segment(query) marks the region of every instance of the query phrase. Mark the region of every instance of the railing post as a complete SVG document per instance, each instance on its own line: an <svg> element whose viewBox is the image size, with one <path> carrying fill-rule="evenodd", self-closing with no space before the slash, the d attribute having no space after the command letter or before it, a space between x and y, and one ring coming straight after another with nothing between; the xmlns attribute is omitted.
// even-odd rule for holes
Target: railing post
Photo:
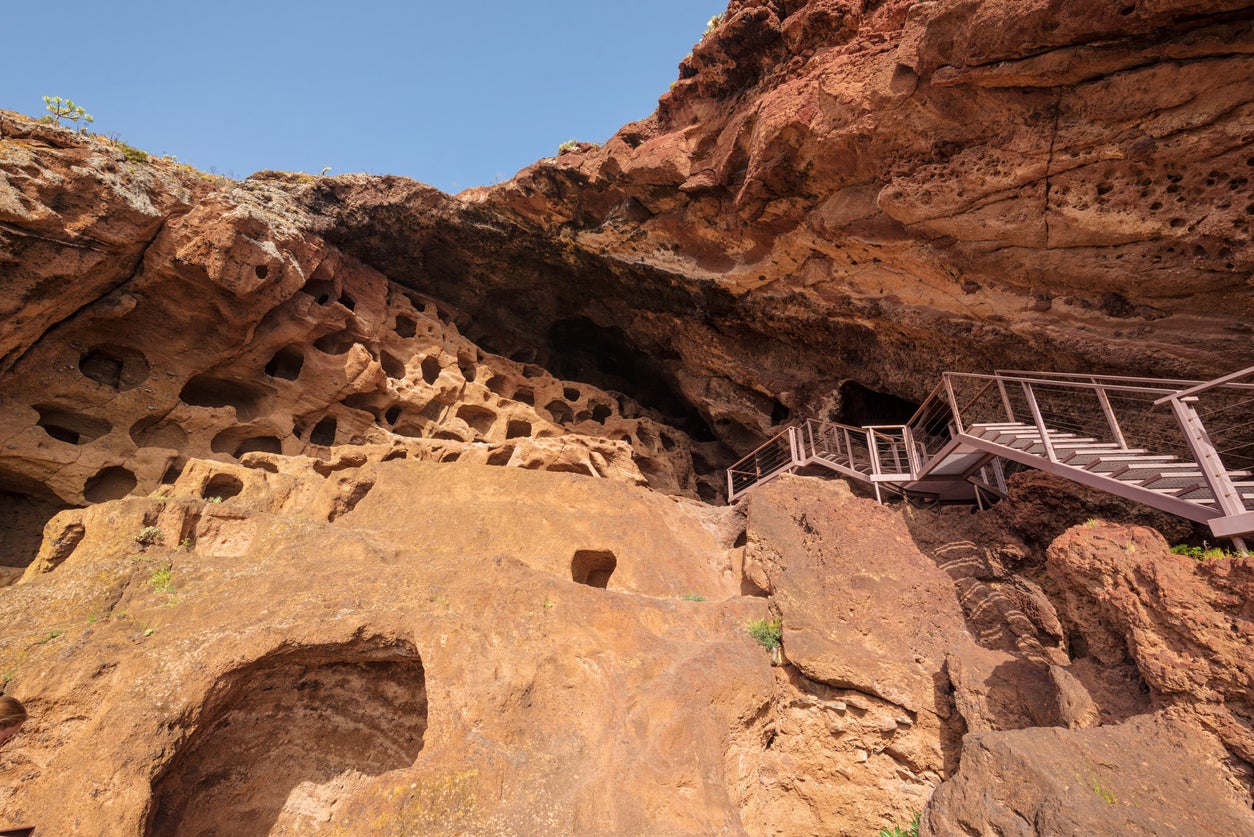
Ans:
<svg viewBox="0 0 1254 837"><path fill-rule="evenodd" d="M1186 399L1171 398L1169 402L1204 478L1224 516L1243 514L1247 511L1199 417L1190 403L1185 403Z"/></svg>
<svg viewBox="0 0 1254 837"><path fill-rule="evenodd" d="M732 469L728 469L727 473L728 487L728 491L727 495L729 503L735 499L735 492L734 475Z"/></svg>
<svg viewBox="0 0 1254 837"><path fill-rule="evenodd" d="M921 467L920 460L913 434L913 430L908 426L903 426L903 443L906 448L907 463L909 468L909 475L912 479L916 479Z"/></svg>
<svg viewBox="0 0 1254 837"><path fill-rule="evenodd" d="M1057 458L1051 442L1048 436L1048 432L1034 394L1028 382L1024 381L1022 385L1028 405L1041 438L1041 442L1049 461L1056 462Z"/></svg>
<svg viewBox="0 0 1254 837"><path fill-rule="evenodd" d="M995 457L992 461L992 467L997 486L1003 495L1008 495L1008 489L1005 477L1004 468L1000 457Z"/></svg>
<svg viewBox="0 0 1254 837"><path fill-rule="evenodd" d="M952 382L948 373L943 373L943 380L951 410L958 432L963 434L964 430L957 400L952 386Z"/></svg>
<svg viewBox="0 0 1254 837"><path fill-rule="evenodd" d="M875 438L876 434L874 429L868 428L866 434L871 470L873 475L880 475L882 472L879 460L879 455L878 446Z"/></svg>
<svg viewBox="0 0 1254 837"><path fill-rule="evenodd" d="M996 379L1001 398L1006 412L1006 418L1008 422L1016 422L1017 420L1014 415L1013 408L1009 399L1004 380L1000 374L996 374Z"/></svg>
<svg viewBox="0 0 1254 837"><path fill-rule="evenodd" d="M799 467L805 464L807 459L804 454L804 441L799 429L795 427L789 427L789 436L791 452L791 457L794 467Z"/></svg>
<svg viewBox="0 0 1254 837"><path fill-rule="evenodd" d="M1111 405L1105 389L1099 385L1096 379L1091 379L1095 387L1096 394L1114 438L1122 449L1127 449L1128 446L1122 432Z"/></svg>

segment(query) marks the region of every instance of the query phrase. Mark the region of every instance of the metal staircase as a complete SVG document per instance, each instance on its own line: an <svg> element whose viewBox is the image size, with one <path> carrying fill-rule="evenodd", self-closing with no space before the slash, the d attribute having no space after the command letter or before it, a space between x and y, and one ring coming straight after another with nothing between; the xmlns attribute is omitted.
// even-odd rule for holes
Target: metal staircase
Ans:
<svg viewBox="0 0 1254 837"><path fill-rule="evenodd" d="M1214 535L1231 538L1244 551L1242 536L1254 533L1254 366L1209 382L1001 370L991 374L947 373L907 424L859 427L812 419L789 427L728 469L729 502L782 473L834 473L872 484L881 502L884 491L934 502L978 502L1006 495L1005 473L1018 466L1034 468L1210 526Z"/></svg>

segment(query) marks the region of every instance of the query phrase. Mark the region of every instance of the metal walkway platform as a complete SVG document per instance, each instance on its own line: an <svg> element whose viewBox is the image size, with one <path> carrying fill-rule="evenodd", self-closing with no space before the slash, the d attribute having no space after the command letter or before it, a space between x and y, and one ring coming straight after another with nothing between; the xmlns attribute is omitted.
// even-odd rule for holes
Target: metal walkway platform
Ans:
<svg viewBox="0 0 1254 837"><path fill-rule="evenodd" d="M1006 496L1006 470L1026 465L1209 526L1214 535L1231 538L1244 551L1242 536L1254 533L1254 366L1209 382L1001 370L989 375L949 372L907 424L858 427L813 419L789 427L728 469L729 502L782 473L833 473L871 484L881 502L885 492L940 502L978 502Z"/></svg>

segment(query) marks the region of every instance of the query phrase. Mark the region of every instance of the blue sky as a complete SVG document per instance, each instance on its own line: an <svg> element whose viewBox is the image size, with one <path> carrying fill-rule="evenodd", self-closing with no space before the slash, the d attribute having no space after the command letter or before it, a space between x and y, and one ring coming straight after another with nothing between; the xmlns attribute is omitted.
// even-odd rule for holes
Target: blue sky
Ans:
<svg viewBox="0 0 1254 837"><path fill-rule="evenodd" d="M623 124L649 116L658 98L678 76L677 64L700 38L709 17L725 10L727 0L633 0L629 2L465 0L439 2L236 0L197 3L63 0L50 6L15 0L4 9L5 44L0 51L0 108L39 116L45 94L72 98L96 118L93 129L155 154L171 154L200 168L241 178L263 168L406 175L452 192L505 179L569 139L605 141Z"/></svg>

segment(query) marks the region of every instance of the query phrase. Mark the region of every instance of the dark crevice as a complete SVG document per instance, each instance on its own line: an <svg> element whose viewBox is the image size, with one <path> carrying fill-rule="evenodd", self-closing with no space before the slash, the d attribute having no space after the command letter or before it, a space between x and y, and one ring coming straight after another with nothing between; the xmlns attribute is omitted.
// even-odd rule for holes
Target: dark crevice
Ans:
<svg viewBox="0 0 1254 837"><path fill-rule="evenodd" d="M667 421L700 441L712 440L714 435L697 410L682 396L664 368L679 357L668 351L644 352L621 328L601 326L584 317L558 320L550 327L548 335L552 350L551 372L559 378L586 382L608 391L623 393L635 401L659 412ZM602 422L609 415L593 416Z"/></svg>
<svg viewBox="0 0 1254 837"><path fill-rule="evenodd" d="M0 470L0 565L23 567L28 566L37 556L42 542L44 527L58 512L75 507L65 502L43 485L29 478Z"/></svg>
<svg viewBox="0 0 1254 837"><path fill-rule="evenodd" d="M888 393L872 390L855 381L849 380L840 386L840 406L838 414L830 418L838 422L856 426L905 424L919 408L918 404Z"/></svg>

